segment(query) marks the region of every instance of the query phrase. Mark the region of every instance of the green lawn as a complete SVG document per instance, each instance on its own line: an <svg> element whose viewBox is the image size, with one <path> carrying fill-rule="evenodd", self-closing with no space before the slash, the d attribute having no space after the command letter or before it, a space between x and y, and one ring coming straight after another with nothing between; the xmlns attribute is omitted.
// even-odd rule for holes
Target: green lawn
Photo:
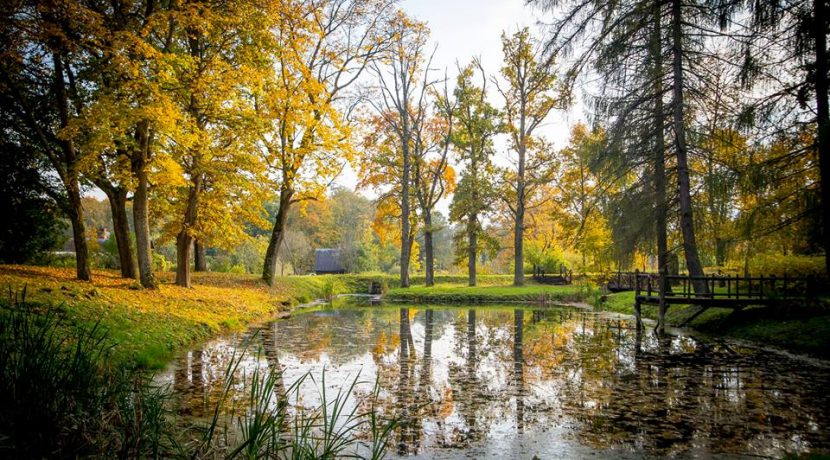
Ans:
<svg viewBox="0 0 830 460"><path fill-rule="evenodd" d="M485 285L472 287L461 284L439 283L432 287L419 286L391 289L385 293L384 299L394 301L405 301L435 303L466 303L521 302L565 302L588 301L597 289L589 284L578 284L562 286L531 284L519 287L504 284L496 285Z"/></svg>
<svg viewBox="0 0 830 460"><path fill-rule="evenodd" d="M380 282L384 290L398 286L398 277L390 274L369 273L350 275L294 276L278 277L276 285L270 289L255 275L220 273L193 273L193 289L179 287L172 284L174 274L167 272L156 273L160 283L159 289L144 290L133 280L121 278L115 270L94 270L92 283L75 280L74 268L0 265L0 289L19 296L25 288L27 302L32 310L43 312L50 310L57 312L67 326L89 327L99 322L115 345L114 357L126 365L144 368L161 368L181 347L228 330L239 330L251 323L267 320L298 303L304 303L333 294L348 293L368 293L372 281ZM512 280L511 275L484 275L479 278L482 285L504 285ZM441 283L466 283L466 276L438 275L435 280ZM413 276L412 284L424 284L423 276ZM9 304L7 296L0 296L0 307Z"/></svg>

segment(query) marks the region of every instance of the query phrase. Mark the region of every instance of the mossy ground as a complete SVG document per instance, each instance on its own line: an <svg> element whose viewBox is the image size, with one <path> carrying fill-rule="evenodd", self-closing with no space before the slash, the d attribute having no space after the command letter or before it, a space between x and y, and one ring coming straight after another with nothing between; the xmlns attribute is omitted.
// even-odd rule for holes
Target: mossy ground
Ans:
<svg viewBox="0 0 830 460"><path fill-rule="evenodd" d="M688 326L703 333L730 337L755 343L759 345L772 346L824 358L830 358L830 313L825 300L818 305L807 307L792 306L775 308L758 306L750 307L736 313L731 309L721 308L710 308L689 323ZM603 302L594 305L604 310L627 314L634 314L634 292L623 292L608 295ZM695 306L674 305L670 307L666 314L667 324L681 324L699 309ZM644 305L641 310L644 318L657 319L658 311L657 306Z"/></svg>

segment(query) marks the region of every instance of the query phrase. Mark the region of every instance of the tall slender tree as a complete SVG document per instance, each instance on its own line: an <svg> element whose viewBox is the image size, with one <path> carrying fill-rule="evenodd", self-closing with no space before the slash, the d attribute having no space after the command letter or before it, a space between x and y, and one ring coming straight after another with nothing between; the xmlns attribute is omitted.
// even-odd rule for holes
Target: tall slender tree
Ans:
<svg viewBox="0 0 830 460"><path fill-rule="evenodd" d="M506 84L501 85L495 80L496 88L506 102L502 111L505 129L510 136L511 148L516 153L516 169L511 200L507 204L514 218L514 285L519 286L524 285L524 263L523 240L525 225L524 220L531 189L544 181L545 175L540 173L533 176L541 180L530 181L527 171L528 161L532 162L536 172L551 168L536 160L548 158L535 134L536 131L556 106L558 101L553 96L555 74L549 66L541 65L538 48L527 27L509 36L502 34L504 62L501 72ZM538 158L527 158L538 151Z"/></svg>
<svg viewBox="0 0 830 460"><path fill-rule="evenodd" d="M830 127L830 100L827 93L830 88L830 65L826 39L830 31L830 7L825 0L800 0L780 1L765 0L756 2L746 2L751 14L748 29L752 32L750 38L742 41L741 55L737 61L741 63L740 82L756 93L763 93L762 97L750 98L741 120L774 137L784 133L797 138L804 123L815 126L814 149L817 157L820 201L810 212L806 212L799 220L810 218L819 222L825 257L825 270L830 273L830 214ZM785 163L794 156L810 155L810 150L802 150L780 157ZM736 10L725 10L723 14L724 22L734 21ZM737 14L745 12L737 9Z"/></svg>
<svg viewBox="0 0 830 460"><path fill-rule="evenodd" d="M79 66L87 51L84 45L98 37L99 17L84 5L40 4L36 2L17 2L3 8L0 20L3 31L0 65L0 91L5 101L3 106L14 113L19 135L27 137L49 161L52 171L59 179L65 192L58 202L70 220L76 257L76 276L82 280L91 280L91 275L86 230L83 219L81 163L85 153L77 147L75 140L62 134L84 105L76 77Z"/></svg>
<svg viewBox="0 0 830 460"><path fill-rule="evenodd" d="M483 232L481 219L495 199L494 179L495 168L492 162L492 156L494 152L493 138L500 130L499 113L487 100L487 78L478 60L460 69L454 92L457 106L456 111L456 125L452 139L453 143L463 167L458 185L450 209L451 220L462 223L467 242L458 249L465 251L468 270L468 285L476 286L476 264L479 252L484 242L480 238ZM482 84L478 87L473 80L478 72Z"/></svg>
<svg viewBox="0 0 830 460"><path fill-rule="evenodd" d="M434 286L434 245L433 236L436 231L432 220L435 207L442 198L453 191L455 186L454 170L448 165L449 153L453 132L455 103L450 99L445 77L444 93L435 97L435 114L415 132L413 171L413 189L420 211L420 217L423 222L423 241L425 281L426 286Z"/></svg>
<svg viewBox="0 0 830 460"><path fill-rule="evenodd" d="M384 121L394 132L397 137L396 143L401 152L400 209L400 236L401 244L400 267L400 287L410 287L410 265L413 237L410 219L412 211L411 207L413 156L413 148L417 140L415 133L422 130L428 114L427 102L430 88L434 82L429 80L429 68L432 56L426 56L429 31L425 23L413 20L400 11L389 24L392 43L384 55L383 64L374 61L373 68L379 82L380 100L373 105Z"/></svg>

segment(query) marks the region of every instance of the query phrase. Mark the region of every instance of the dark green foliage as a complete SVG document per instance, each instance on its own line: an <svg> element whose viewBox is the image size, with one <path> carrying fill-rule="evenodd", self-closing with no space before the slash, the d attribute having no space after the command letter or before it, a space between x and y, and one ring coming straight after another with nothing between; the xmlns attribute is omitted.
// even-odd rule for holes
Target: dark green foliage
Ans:
<svg viewBox="0 0 830 460"><path fill-rule="evenodd" d="M163 440L164 392L147 384L136 371L110 366L112 345L105 332L97 325L90 328L78 328L61 319L60 308L44 310L42 306L25 302L25 290L22 296L9 299L0 309L0 451L13 458L28 457L36 458L113 455L118 454L131 457L156 456Z"/></svg>
<svg viewBox="0 0 830 460"><path fill-rule="evenodd" d="M38 170L43 165L39 165L34 155L30 155L24 148L3 139L0 148L0 215L0 262L11 263L23 263L31 261L45 252L56 248L60 241L64 226L57 204L45 194L42 179Z"/></svg>

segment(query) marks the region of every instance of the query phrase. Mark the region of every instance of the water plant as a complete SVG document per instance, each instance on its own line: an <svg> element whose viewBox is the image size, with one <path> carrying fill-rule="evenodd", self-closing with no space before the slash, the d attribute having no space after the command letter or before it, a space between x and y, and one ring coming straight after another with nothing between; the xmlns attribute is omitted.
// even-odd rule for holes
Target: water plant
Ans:
<svg viewBox="0 0 830 460"><path fill-rule="evenodd" d="M282 370L277 367L255 367L249 377L250 392L244 411L228 416L226 411L232 389L240 377L240 366L255 332L232 357L227 367L222 395L214 405L210 421L198 430L176 423L172 410L175 400L168 385L153 384L153 375L111 359L117 344L99 324L89 326L73 324L64 317L60 306L52 308L27 301L25 290L10 293L7 300L0 302L0 454L16 458L90 457L151 458L338 458L343 456L381 458L397 422L380 416L376 410L377 386L369 399L368 409L359 411L349 400L359 382L358 377L338 390L332 399L325 387L325 376L321 376L320 405L309 408L300 407L301 386L312 376L306 374L285 388ZM292 409L288 401L298 402Z"/></svg>
<svg viewBox="0 0 830 460"><path fill-rule="evenodd" d="M324 370L319 381L310 373L304 374L286 387L284 383L282 369L257 365L250 374L248 404L241 413L231 415L223 419L224 407L229 399L229 394L239 378L239 366L247 352L251 337L241 346L241 352L235 352L226 369L223 392L213 409L213 415L196 450L197 456L221 455L226 458L332 459L345 457L378 459L384 456L389 438L398 424L396 419L383 417L379 414L377 402L379 387L376 382L370 395L360 404L352 400L357 386L363 383L359 375L337 389L333 395L326 385ZM305 382L316 387L320 403L311 407L305 407L300 403ZM257 359L261 356L262 350L258 350ZM234 425L236 430L226 429Z"/></svg>
<svg viewBox="0 0 830 460"><path fill-rule="evenodd" d="M10 292L7 300L0 303L0 450L14 457L42 457L91 456L117 452L123 457L157 456L165 440L165 404L166 392L151 386L136 370L110 365L113 344L104 329L97 323L90 327L76 327L63 319L60 307L50 308L28 303L25 289L19 293Z"/></svg>

